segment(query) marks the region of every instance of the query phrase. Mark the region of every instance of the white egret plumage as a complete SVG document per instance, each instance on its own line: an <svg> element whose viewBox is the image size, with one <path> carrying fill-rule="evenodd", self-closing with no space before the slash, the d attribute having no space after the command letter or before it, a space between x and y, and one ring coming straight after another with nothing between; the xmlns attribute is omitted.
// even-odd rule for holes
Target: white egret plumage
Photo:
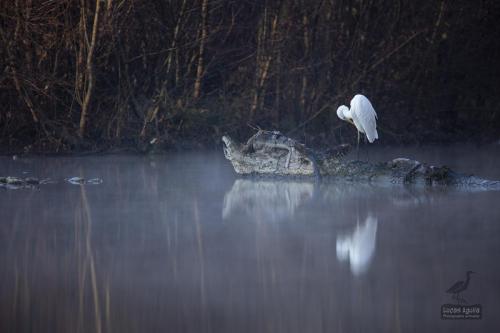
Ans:
<svg viewBox="0 0 500 333"><path fill-rule="evenodd" d="M377 115L370 101L364 95L358 94L351 99L350 108L342 104L337 110L337 115L340 119L348 122L352 124L356 127L358 136L357 139L357 148L359 153L359 147L360 133L365 134L369 142L372 143L378 138L377 127L376 123Z"/></svg>

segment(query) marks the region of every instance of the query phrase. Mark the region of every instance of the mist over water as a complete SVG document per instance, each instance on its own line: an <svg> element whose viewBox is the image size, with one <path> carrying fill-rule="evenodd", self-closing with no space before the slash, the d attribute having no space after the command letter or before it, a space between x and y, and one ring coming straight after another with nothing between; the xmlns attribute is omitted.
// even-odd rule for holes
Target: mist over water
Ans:
<svg viewBox="0 0 500 333"><path fill-rule="evenodd" d="M316 183L304 181L238 178L221 152L204 153L174 153L157 156L110 156L0 159L0 175L47 178L59 181L33 190L0 190L0 332L344 332L439 331L449 332L492 331L500 329L500 263L500 192L466 192L462 190L345 183ZM361 151L360 158L381 161L403 156L438 165L445 164L457 171L500 180L500 147L469 147L375 148ZM476 272L463 296L471 304L482 304L483 320L444 321L440 319L440 305L454 302L445 291L458 280L463 280L468 269ZM103 184L79 186L66 183L63 179L76 176L103 179Z"/></svg>

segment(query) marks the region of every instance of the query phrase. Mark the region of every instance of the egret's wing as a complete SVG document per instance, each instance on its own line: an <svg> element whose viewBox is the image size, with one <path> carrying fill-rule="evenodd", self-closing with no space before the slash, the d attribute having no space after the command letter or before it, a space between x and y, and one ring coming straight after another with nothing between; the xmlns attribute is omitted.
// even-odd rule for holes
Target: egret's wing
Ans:
<svg viewBox="0 0 500 333"><path fill-rule="evenodd" d="M371 103L365 96L361 95L356 95L351 101L351 114L353 121L358 129L361 129L365 133L367 137L369 142L372 143L376 139L378 139L378 134L376 128L376 123L377 115Z"/></svg>

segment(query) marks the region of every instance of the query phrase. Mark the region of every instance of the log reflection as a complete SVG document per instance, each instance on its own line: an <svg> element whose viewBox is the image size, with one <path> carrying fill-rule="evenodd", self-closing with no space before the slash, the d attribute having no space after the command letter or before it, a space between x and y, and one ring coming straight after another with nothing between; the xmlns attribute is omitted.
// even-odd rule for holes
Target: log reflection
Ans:
<svg viewBox="0 0 500 333"><path fill-rule="evenodd" d="M233 214L243 214L254 217L257 219L272 222L277 222L291 217L294 215L297 208L312 199L314 191L314 184L309 182L277 181L265 180L236 179L230 191L228 191L224 197L222 216L225 220Z"/></svg>

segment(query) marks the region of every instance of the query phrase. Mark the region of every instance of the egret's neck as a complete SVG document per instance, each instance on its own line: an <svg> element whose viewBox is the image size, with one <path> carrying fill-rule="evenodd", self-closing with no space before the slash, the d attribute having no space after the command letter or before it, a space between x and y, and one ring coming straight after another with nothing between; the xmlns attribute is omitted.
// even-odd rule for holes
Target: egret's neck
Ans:
<svg viewBox="0 0 500 333"><path fill-rule="evenodd" d="M346 108L344 111L344 116L346 121L355 126L356 126L353 121L352 116L352 114L351 110Z"/></svg>
<svg viewBox="0 0 500 333"><path fill-rule="evenodd" d="M353 119L352 118L352 113L350 109L349 108L345 108L343 111L344 117L348 119L349 120Z"/></svg>

